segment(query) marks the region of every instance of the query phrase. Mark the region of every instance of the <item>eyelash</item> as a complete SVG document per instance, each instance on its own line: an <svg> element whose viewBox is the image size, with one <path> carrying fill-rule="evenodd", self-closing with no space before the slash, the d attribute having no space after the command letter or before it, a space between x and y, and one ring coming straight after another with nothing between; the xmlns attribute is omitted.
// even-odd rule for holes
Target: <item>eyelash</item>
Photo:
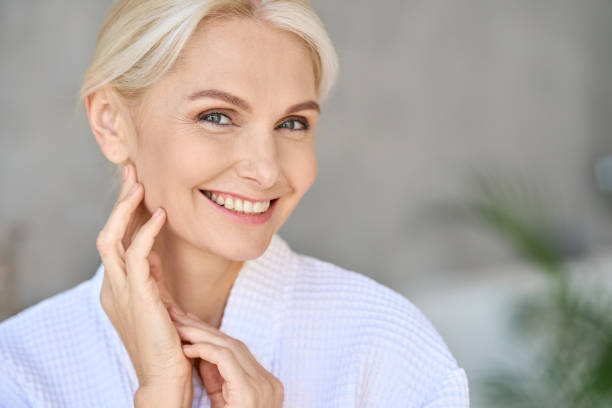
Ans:
<svg viewBox="0 0 612 408"><path fill-rule="evenodd" d="M229 116L224 113L215 111L206 112L202 113L197 116L197 120L206 122L214 126L221 127L229 126L229 124L220 124L210 121L203 120L206 117L212 115L222 115L226 117L231 120ZM304 128L301 129L288 129L294 131L305 131L309 129L309 124L307 119L303 118L297 118L289 118L284 121L283 124L287 122L292 121L300 122Z"/></svg>

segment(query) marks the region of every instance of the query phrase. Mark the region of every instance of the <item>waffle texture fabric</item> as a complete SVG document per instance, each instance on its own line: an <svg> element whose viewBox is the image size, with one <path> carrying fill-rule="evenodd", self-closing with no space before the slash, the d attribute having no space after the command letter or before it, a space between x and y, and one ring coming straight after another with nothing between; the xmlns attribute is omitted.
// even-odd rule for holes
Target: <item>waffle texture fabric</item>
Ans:
<svg viewBox="0 0 612 408"><path fill-rule="evenodd" d="M399 293L364 275L315 258L294 252L277 233L261 257L245 262L230 291L219 330L244 342L261 365L284 384L284 408L353 407L384 407L463 408L469 406L468 381L464 370L459 366L441 337L420 310ZM129 356L100 303L99 296L105 267L101 263L93 277L65 291L44 300L0 323L0 408L37 407L131 407L138 382ZM210 401L194 367L193 378L194 394L193 407L210 408Z"/></svg>

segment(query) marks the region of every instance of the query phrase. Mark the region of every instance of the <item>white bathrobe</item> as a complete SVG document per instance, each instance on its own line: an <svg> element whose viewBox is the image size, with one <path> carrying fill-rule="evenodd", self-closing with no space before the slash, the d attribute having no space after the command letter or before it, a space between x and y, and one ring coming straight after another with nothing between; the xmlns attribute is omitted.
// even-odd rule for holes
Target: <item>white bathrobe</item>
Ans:
<svg viewBox="0 0 612 408"><path fill-rule="evenodd" d="M231 289L220 327L221 331L244 342L260 364L284 383L284 408L353 407L392 407L463 408L469 406L468 385L466 376L429 320L408 300L397 292L364 275L293 251L279 235L275 235L262 257L244 263ZM29 407L133 407L133 396L138 386L137 377L125 348L101 306L99 296L104 270L102 263L92 278L68 290L47 299L0 323L0 407L12 408ZM210 401L194 368L194 407L210 408Z"/></svg>

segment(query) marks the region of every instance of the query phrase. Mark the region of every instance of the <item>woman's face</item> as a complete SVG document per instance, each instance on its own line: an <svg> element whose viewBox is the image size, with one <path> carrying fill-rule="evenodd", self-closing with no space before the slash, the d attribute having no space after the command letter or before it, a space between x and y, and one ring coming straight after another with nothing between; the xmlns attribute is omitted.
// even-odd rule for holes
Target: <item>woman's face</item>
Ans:
<svg viewBox="0 0 612 408"><path fill-rule="evenodd" d="M197 247L233 260L245 260L257 257L265 250L273 235L283 224L314 181L317 169L313 141L313 131L319 114L312 61L303 43L295 36L246 19L232 19L205 23L193 34L173 69L146 91L140 104L132 112L135 133L128 140L129 155L145 188L145 205L150 212L161 205L167 212L167 222L162 233L171 234ZM224 193L224 206L212 202L202 191L229 193L235 206L236 197L245 197L255 202L273 199L270 209L260 216L242 215L224 208L229 204Z"/></svg>

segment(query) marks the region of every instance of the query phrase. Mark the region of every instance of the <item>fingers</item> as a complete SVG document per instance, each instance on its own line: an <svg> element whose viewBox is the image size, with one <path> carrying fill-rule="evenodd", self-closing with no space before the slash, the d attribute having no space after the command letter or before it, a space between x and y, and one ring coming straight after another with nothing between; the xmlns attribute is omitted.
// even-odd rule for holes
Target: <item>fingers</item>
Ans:
<svg viewBox="0 0 612 408"><path fill-rule="evenodd" d="M142 199L143 189L139 183L133 183L130 190L126 193L124 197L117 202L106 223L98 235L96 243L99 252L113 286L119 283L123 283L125 279L123 255L123 249L121 246L121 241L125 233L127 226L132 215Z"/></svg>
<svg viewBox="0 0 612 408"><path fill-rule="evenodd" d="M171 308L170 313L178 333L182 340L192 343L206 342L232 350L240 366L250 375L255 376L260 365L251 353L246 345L238 339L231 337L202 321L194 315L190 313L181 315L177 313L175 309ZM196 318L189 317L190 314Z"/></svg>
<svg viewBox="0 0 612 408"><path fill-rule="evenodd" d="M228 336L198 319L197 321L186 314L181 314L178 312L176 307L171 307L169 311L181 338L184 340L194 343L202 341L207 341L220 346L229 347L230 343L234 339Z"/></svg>
<svg viewBox="0 0 612 408"><path fill-rule="evenodd" d="M180 334L184 334L183 339L192 342L203 341L209 341L222 346L242 346L240 341L227 335L209 324L201 320L194 314L187 312L178 311L176 307L172 307L169 311L172 319Z"/></svg>
<svg viewBox="0 0 612 408"><path fill-rule="evenodd" d="M129 271L128 276L128 281L135 287L140 287L150 276L149 262L148 259L156 237L161 229L165 221L165 212L160 206L152 216L138 231L135 235L130 246L125 253L125 261Z"/></svg>
<svg viewBox="0 0 612 408"><path fill-rule="evenodd" d="M150 271L154 278L160 283L163 279L161 259L159 255L155 250L151 250L147 258L149 262L150 267Z"/></svg>
<svg viewBox="0 0 612 408"><path fill-rule="evenodd" d="M158 253L153 250L151 250L147 258L149 265L149 270L152 277L157 284L159 291L159 295L163 304L164 304L166 308L170 307L175 304L174 300L167 287L166 288L163 272L161 259Z"/></svg>
<svg viewBox="0 0 612 408"><path fill-rule="evenodd" d="M219 336L214 336L197 327L181 325L175 325L176 328L179 334L182 339L191 343L205 342L209 342L218 346L227 347L228 345L227 341L218 337Z"/></svg>
<svg viewBox="0 0 612 408"><path fill-rule="evenodd" d="M240 365L233 352L228 348L205 342L194 344L185 344L182 346L184 354L188 357L193 358L200 358L216 365L221 375L228 383L229 387L237 387L234 389L243 389L247 384L247 374Z"/></svg>
<svg viewBox="0 0 612 408"><path fill-rule="evenodd" d="M173 318L173 315L184 315L185 313L180 307L178 304L174 303L170 304L172 305L169 305L168 311L171 318Z"/></svg>
<svg viewBox="0 0 612 408"><path fill-rule="evenodd" d="M136 181L135 172L132 164L128 164L123 166L122 173L122 185L118 196L118 200L125 198L132 186Z"/></svg>
<svg viewBox="0 0 612 408"><path fill-rule="evenodd" d="M109 233L109 234L116 243L120 243L124 236L131 217L143 198L144 189L140 183L135 183L125 197L116 203L103 230Z"/></svg>
<svg viewBox="0 0 612 408"><path fill-rule="evenodd" d="M170 315L179 333L183 339L191 342L208 341L221 346L230 347L242 347L243 344L237 339L229 336L207 323L198 318L197 316L189 312L178 311L176 307L169 309Z"/></svg>
<svg viewBox="0 0 612 408"><path fill-rule="evenodd" d="M119 198L112 211L106 224L98 236L97 245L106 270L108 270L112 286L119 284L124 287L126 279L137 285L150 277L149 258L155 267L160 267L159 257L155 254L150 254L155 238L159 232L165 220L165 213L161 208L146 222L132 238L128 249L124 251L123 240L135 212L143 198L144 188L137 180L133 164L127 164L123 170L123 182Z"/></svg>
<svg viewBox="0 0 612 408"><path fill-rule="evenodd" d="M225 402L231 396L227 395L223 396L223 386L224 380L216 365L203 359L199 359L198 367L203 384L211 401L211 407L226 407Z"/></svg>
<svg viewBox="0 0 612 408"><path fill-rule="evenodd" d="M183 311L178 308L179 307L175 307L170 310L172 318L178 322L185 325L191 325L200 327L205 330L210 329L218 330L214 329L212 326L207 323L202 321L202 320L192 313Z"/></svg>

